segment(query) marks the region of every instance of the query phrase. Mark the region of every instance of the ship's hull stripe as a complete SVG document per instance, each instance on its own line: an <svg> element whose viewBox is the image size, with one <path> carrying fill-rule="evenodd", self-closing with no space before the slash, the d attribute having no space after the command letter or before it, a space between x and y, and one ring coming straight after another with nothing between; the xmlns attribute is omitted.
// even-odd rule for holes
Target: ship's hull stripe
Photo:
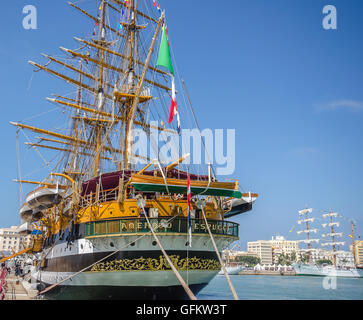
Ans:
<svg viewBox="0 0 363 320"><path fill-rule="evenodd" d="M175 275L172 271L159 271L149 272L145 271L133 272L124 272L87 272L75 275L71 280L66 280L60 285L53 288L46 293L46 298L55 299L130 299L134 300L141 299L186 299L187 297L183 288ZM191 290L196 294L212 280L217 275L218 271L180 271L180 274L188 285ZM38 289L40 291L73 275L74 273L41 272L41 274L35 273L33 276L41 280Z"/></svg>
<svg viewBox="0 0 363 320"><path fill-rule="evenodd" d="M153 271L159 268L164 270L169 269L160 250L146 251L129 251L118 252L102 261L98 264L90 268L86 271L95 270L101 270L103 268L111 271L115 270L120 271L137 271L142 270ZM45 260L43 271L62 272L77 272L92 265L98 261L111 254L113 252L93 252L74 255L62 256ZM190 264L189 269L203 269L207 268L215 270L220 266L218 260L216 253L211 251L198 251L175 250L166 252L173 259L177 269L186 268L186 263Z"/></svg>

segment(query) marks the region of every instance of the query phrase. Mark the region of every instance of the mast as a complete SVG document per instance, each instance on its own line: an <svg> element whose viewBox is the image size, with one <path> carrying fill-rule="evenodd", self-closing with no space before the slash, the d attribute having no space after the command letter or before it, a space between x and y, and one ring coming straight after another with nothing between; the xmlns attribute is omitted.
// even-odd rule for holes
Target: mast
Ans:
<svg viewBox="0 0 363 320"><path fill-rule="evenodd" d="M297 234L305 233L307 237L307 239L301 241L307 244L307 253L306 255L307 259L307 263L310 263L311 259L311 255L310 253L312 249L311 243L314 242L319 242L319 239L311 239L310 237L310 233L317 233L319 229L313 229L310 227L310 223L314 222L315 218L309 218L309 214L312 213L313 209L312 208L306 209L308 208L301 210L298 212L301 219L297 220L298 224L300 224L305 223L306 229L298 231Z"/></svg>
<svg viewBox="0 0 363 320"><path fill-rule="evenodd" d="M106 0L102 0L100 10L101 8L101 18L98 39L99 37L100 48L98 49L99 51L100 62L99 69L98 92L98 110L101 111L103 107L104 101L103 75L104 69L103 65L104 59L104 52L103 47L106 40L105 23L105 14L106 6L105 4ZM95 126L96 130L96 153L94 169L94 176L98 176L100 169L100 160L101 156L100 152L102 127L97 124L96 122Z"/></svg>
<svg viewBox="0 0 363 320"><path fill-rule="evenodd" d="M77 160L78 146L79 148L78 142L75 142L73 146L69 168L70 170L71 171L66 174L71 174L75 175L77 171L77 164L78 166ZM80 125L80 119L78 119L79 114L79 110L76 110L76 119L75 119L73 128L72 137L76 139L77 140L79 139ZM81 104L82 96L82 89L80 85L77 90L77 94L76 101L77 104ZM80 63L80 69L82 72L83 65L83 61L81 58ZM78 81L82 84L82 75L80 72Z"/></svg>
<svg viewBox="0 0 363 320"><path fill-rule="evenodd" d="M330 223L326 223L322 224L323 228L328 227L330 228L330 233L323 234L322 236L325 237L331 237L332 241L330 242L322 243L322 246L327 246L331 245L332 246L333 254L333 259L334 267L336 270L337 264L336 257L337 245L343 245L346 243L344 242L338 242L336 241L336 237L341 237L344 235L341 233L336 233L335 231L335 227L339 227L340 223L335 221L333 221L333 217L338 217L338 213L335 213L331 211L327 214L322 214L323 218L328 218Z"/></svg>
<svg viewBox="0 0 363 320"><path fill-rule="evenodd" d="M124 161L124 165L125 169L129 169L129 161L131 157L132 152L131 147L133 126L134 124L135 113L139 104L140 100L140 96L142 92L145 80L146 75L151 59L153 53L160 27L164 20L164 11L160 18L156 27L155 31L150 48L149 48L146 60L144 64L144 67L136 89L135 96L132 103L131 107L128 111L126 133L125 148Z"/></svg>
<svg viewBox="0 0 363 320"><path fill-rule="evenodd" d="M355 244L355 240L354 229L355 226L353 221L351 221L352 231L351 237L352 239L352 247L354 262L354 266L358 265L357 264Z"/></svg>
<svg viewBox="0 0 363 320"><path fill-rule="evenodd" d="M136 11L135 4L135 0L131 0L130 7L130 11L131 17L127 26L129 37L129 45L130 43L129 50L128 66L127 75L127 86L126 93L131 94L135 94L135 76L134 53L135 44L136 28L136 17L135 13ZM133 131L130 127L129 121L126 120L125 134L124 155L124 161L123 165L125 170L129 168L128 150L129 140L130 140L129 133ZM127 120L130 116L131 106L130 102L127 106L126 116Z"/></svg>
<svg viewBox="0 0 363 320"><path fill-rule="evenodd" d="M134 50L136 46L135 38L136 36L136 17L135 13L136 11L135 4L135 0L131 0L131 5L130 9L131 15L131 20L129 25L130 35L130 49L129 64L128 68L129 76L129 84L128 82L129 87L129 91L130 93L134 93L134 77L135 73L134 64Z"/></svg>

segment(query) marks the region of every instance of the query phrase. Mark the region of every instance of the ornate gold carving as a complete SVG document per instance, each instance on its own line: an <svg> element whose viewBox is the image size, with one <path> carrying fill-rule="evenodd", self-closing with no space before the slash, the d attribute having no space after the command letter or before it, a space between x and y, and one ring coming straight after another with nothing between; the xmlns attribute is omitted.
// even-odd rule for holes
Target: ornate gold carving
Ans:
<svg viewBox="0 0 363 320"><path fill-rule="evenodd" d="M160 256L159 259L151 258L145 258L141 257L136 259L127 259L115 260L107 262L102 262L95 265L91 268L90 272L100 272L123 271L160 271L171 270L171 268L164 256ZM170 258L177 269L181 271L192 270L206 270L211 271L215 270L219 270L222 268L218 260L212 259L202 259L195 257L189 258L185 258L181 259L179 255L171 255Z"/></svg>

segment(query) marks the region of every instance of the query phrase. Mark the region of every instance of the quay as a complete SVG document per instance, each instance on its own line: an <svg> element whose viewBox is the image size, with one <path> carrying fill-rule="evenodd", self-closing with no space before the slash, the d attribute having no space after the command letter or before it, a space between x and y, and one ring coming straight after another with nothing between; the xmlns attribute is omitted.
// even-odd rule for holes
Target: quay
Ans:
<svg viewBox="0 0 363 320"><path fill-rule="evenodd" d="M30 283L25 279L23 279L20 277L16 276L13 274L8 274L6 278L6 282L7 286L4 300L34 300L38 298L36 298L39 291L31 289Z"/></svg>
<svg viewBox="0 0 363 320"><path fill-rule="evenodd" d="M281 276L296 276L296 272L294 271L283 271L275 270L277 271L269 270L243 270L239 272L239 275L262 275Z"/></svg>

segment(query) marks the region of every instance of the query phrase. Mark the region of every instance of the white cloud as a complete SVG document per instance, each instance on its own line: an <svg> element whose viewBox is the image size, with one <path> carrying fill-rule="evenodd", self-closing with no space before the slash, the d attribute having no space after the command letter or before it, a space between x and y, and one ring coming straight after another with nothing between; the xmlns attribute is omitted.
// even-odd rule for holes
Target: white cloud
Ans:
<svg viewBox="0 0 363 320"><path fill-rule="evenodd" d="M330 111L337 110L342 109L340 110L346 109L344 110L359 111L363 111L363 101L347 100L337 100L329 103L325 104L316 105L317 110L320 111Z"/></svg>

